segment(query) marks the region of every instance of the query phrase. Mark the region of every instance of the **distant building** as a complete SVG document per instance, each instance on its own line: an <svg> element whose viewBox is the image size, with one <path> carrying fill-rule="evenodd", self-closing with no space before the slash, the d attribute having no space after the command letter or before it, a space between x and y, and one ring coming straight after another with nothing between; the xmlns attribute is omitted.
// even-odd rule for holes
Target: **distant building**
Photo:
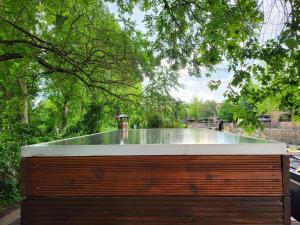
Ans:
<svg viewBox="0 0 300 225"><path fill-rule="evenodd" d="M286 111L272 111L271 113L267 114L260 118L260 120L264 125L267 128L276 128L289 129L293 129L300 128L300 125L292 121L292 116L290 112Z"/></svg>

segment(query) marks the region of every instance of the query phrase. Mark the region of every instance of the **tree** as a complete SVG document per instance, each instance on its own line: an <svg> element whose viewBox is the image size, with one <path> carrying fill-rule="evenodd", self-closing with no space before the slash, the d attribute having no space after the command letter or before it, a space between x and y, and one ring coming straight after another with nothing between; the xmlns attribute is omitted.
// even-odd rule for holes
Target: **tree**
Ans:
<svg viewBox="0 0 300 225"><path fill-rule="evenodd" d="M1 104L0 111L0 127L4 130L10 130L15 128L19 126L28 126L30 121L29 115L31 110L32 104L32 100L36 97L38 89L37 84L30 79L30 76L36 68L27 61L23 60L25 61L12 63L12 62L7 63L3 64L0 68L0 100Z"/></svg>
<svg viewBox="0 0 300 225"><path fill-rule="evenodd" d="M6 205L17 200L19 196L18 185L18 171L20 156L20 147L23 145L96 132L116 127L115 118L115 109L117 105L124 111L133 112L133 105L143 101L143 97L167 95L170 88L176 86L177 78L177 71L168 71L160 66L160 61L156 59L149 43L141 33L135 31L133 27L122 27L101 1L96 0L82 1L67 0L63 1L33 1L27 0L17 1L1 0L0 6L0 137L0 210Z"/></svg>
<svg viewBox="0 0 300 225"><path fill-rule="evenodd" d="M88 134L96 133L100 131L101 124L103 111L101 105L93 103L92 103L87 110L83 117L81 123L80 121L81 125L83 132L84 132Z"/></svg>
<svg viewBox="0 0 300 225"><path fill-rule="evenodd" d="M155 67L160 65L155 58L147 40L139 33L130 28L121 28L113 16L106 9L101 1L91 0L86 2L72 1L25 1L14 2L5 0L1 2L0 21L1 28L0 41L0 62L21 61L26 60L38 66L40 71L35 76L59 74L64 79L77 79L90 88L96 88L107 95L124 98L135 94L127 92L146 77L151 80L155 78Z"/></svg>
<svg viewBox="0 0 300 225"><path fill-rule="evenodd" d="M203 119L207 119L213 117L215 117L217 113L216 108L216 102L214 101L209 100L202 102L204 101L200 100L196 97L194 97L188 107L189 115L190 116L193 118L198 120Z"/></svg>
<svg viewBox="0 0 300 225"><path fill-rule="evenodd" d="M233 102L234 106L234 118L237 122L237 124L247 132L251 132L258 128L262 129L263 128L261 122L256 118L261 118L264 114L256 110L256 106L255 103L251 99L246 96L242 96L235 102Z"/></svg>
<svg viewBox="0 0 300 225"><path fill-rule="evenodd" d="M222 105L218 112L218 119L222 120L226 122L233 122L234 120L234 107L232 103L230 103L227 99Z"/></svg>
<svg viewBox="0 0 300 225"><path fill-rule="evenodd" d="M147 119L147 127L150 128L158 128L163 127L163 122L161 117L157 114L154 114L150 115Z"/></svg>
<svg viewBox="0 0 300 225"><path fill-rule="evenodd" d="M220 109L218 113L218 118L223 120L227 122L236 122L238 126L245 130L246 132L250 133L254 130L258 128L263 130L263 127L261 123L257 118L261 118L264 114L260 112L257 108L255 103L252 99L247 96L242 96L236 100L232 100L230 99L225 101Z"/></svg>
<svg viewBox="0 0 300 225"><path fill-rule="evenodd" d="M118 3L121 12L127 12L132 12L133 7L138 6L146 14L145 19L146 26L149 30L149 35L153 35L154 41L153 46L161 58L167 59L174 69L189 67L190 73L197 76L201 75L200 66L204 66L211 71L215 65L223 61L224 58L236 56L241 53L241 45L249 38L255 36L255 30L258 25L263 19L263 15L259 8L255 0L233 2L220 0L211 1L203 0L188 1L176 0L169 1L165 0L139 0L119 1L109 0ZM127 14L121 13L122 16Z"/></svg>
<svg viewBox="0 0 300 225"><path fill-rule="evenodd" d="M162 95L158 92L151 92L151 95L145 97L141 103L136 105L134 111L136 116L136 111L139 115L140 127L150 127L148 128L157 127L166 127L170 128L175 127L183 127L183 121L187 115L187 108L185 103L172 97L168 95Z"/></svg>
<svg viewBox="0 0 300 225"><path fill-rule="evenodd" d="M228 92L228 96L232 99L242 98L240 96L247 96L254 106L257 113L257 119L262 114L275 110L287 110L291 112L293 120L300 122L300 81L299 68L300 70L299 59L300 51L299 46L300 40L299 36L300 26L300 1L286 1L281 3L286 5L286 18L285 25L277 39L271 39L262 44L257 42L257 40L249 40L243 49L244 53L241 59L242 65L240 68L234 67L235 76L231 84L241 88L240 95L232 90ZM254 63L247 66L245 63L251 59ZM253 84L253 79L255 82L255 87ZM258 123L254 122L253 125Z"/></svg>
<svg viewBox="0 0 300 225"><path fill-rule="evenodd" d="M259 34L263 27L265 15L261 6L261 1L254 0L244 1L226 1L220 0L212 1L202 0L190 1L174 0L170 1L162 0L144 0L116 1L110 0L118 3L121 11L131 12L134 6L139 6L146 14L146 25L155 40L153 46L161 58L167 59L173 69L188 68L191 75L199 76L204 74L209 77L214 71L215 66L225 61L228 66L228 71L234 74L233 78L228 87L226 97L237 102L244 96L250 98L254 108L260 111L257 116L264 112L274 110L289 110L292 114L293 121L300 121L300 94L299 57L300 51L299 47L300 39L300 1L279 1L285 20L280 35L276 38L261 42L259 38ZM210 87L216 89L220 84L220 80L210 82ZM258 85L254 92L249 92L254 81ZM252 128L257 127L258 116L255 121L253 120Z"/></svg>

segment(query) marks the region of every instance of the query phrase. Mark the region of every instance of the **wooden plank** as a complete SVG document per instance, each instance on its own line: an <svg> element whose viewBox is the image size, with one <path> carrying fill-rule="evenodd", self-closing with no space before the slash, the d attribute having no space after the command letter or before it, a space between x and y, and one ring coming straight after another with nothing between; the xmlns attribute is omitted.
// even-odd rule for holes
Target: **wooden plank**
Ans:
<svg viewBox="0 0 300 225"><path fill-rule="evenodd" d="M284 221L284 225L291 225L291 201L290 197L284 197L284 202L283 200L284 204L283 203L284 211L284 216L283 214Z"/></svg>
<svg viewBox="0 0 300 225"><path fill-rule="evenodd" d="M291 223L291 204L290 193L291 195L290 188L291 190L290 183L290 173L289 171L290 167L290 163L289 156L285 155L286 156L282 156L282 174L283 178L282 180L283 184L283 188L284 204L283 203L284 211L284 225L290 225Z"/></svg>
<svg viewBox="0 0 300 225"><path fill-rule="evenodd" d="M282 196L283 192L281 168L281 156L136 156L120 157L116 156L114 157L39 157L28 158L27 183L28 188L22 188L22 194L26 196L109 196L113 195L122 196L163 196L167 195L176 196ZM22 176L26 177L26 175L22 173Z"/></svg>
<svg viewBox="0 0 300 225"><path fill-rule="evenodd" d="M290 195L290 171L289 173L290 165L289 156L285 155L286 156L281 156L282 158L282 172L283 180L282 178L283 184L283 194L285 197L289 197Z"/></svg>
<svg viewBox="0 0 300 225"><path fill-rule="evenodd" d="M283 213L282 198L278 197L109 197L87 198L78 197L76 198L30 198L24 201L22 205L22 224L39 225L43 224L52 225L58 225L62 224L67 225L74 224L81 225L89 225L93 224L102 225L183 225L234 225L254 224L267 225L283 225Z"/></svg>

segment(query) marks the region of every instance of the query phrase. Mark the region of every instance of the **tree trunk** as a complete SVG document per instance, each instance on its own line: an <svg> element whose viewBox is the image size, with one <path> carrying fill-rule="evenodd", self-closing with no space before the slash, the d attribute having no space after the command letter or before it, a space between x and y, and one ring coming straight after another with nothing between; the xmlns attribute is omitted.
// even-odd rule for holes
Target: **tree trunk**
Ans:
<svg viewBox="0 0 300 225"><path fill-rule="evenodd" d="M19 79L19 83L22 91L23 97L23 106L21 120L22 123L28 125L29 123L29 101L27 87L27 82L26 77L23 77Z"/></svg>
<svg viewBox="0 0 300 225"><path fill-rule="evenodd" d="M70 100L66 99L64 100L63 111L62 126L62 132L63 132L67 129L68 125L68 121L69 107L68 105L69 101Z"/></svg>

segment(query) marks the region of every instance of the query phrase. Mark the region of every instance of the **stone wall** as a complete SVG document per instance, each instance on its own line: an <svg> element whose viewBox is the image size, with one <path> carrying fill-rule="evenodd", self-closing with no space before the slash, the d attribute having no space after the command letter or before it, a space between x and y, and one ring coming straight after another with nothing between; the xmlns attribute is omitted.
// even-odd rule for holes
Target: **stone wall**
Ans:
<svg viewBox="0 0 300 225"><path fill-rule="evenodd" d="M218 123L216 122L192 122L188 124L188 127L201 128L211 129L218 128Z"/></svg>
<svg viewBox="0 0 300 225"><path fill-rule="evenodd" d="M271 127L273 126L267 127L263 130L265 131L257 131L250 135L257 137L259 137L265 139L272 139L278 141L284 142L288 144L296 145L300 145L300 125L298 125L292 122L281 122L276 126L278 127ZM188 124L188 127L204 128L209 129L213 129L218 127L218 123L216 122L206 122L208 123L203 122L199 123L200 122L193 122ZM237 133L238 131L241 135L244 133L242 129L235 127L237 126L233 123L224 123L224 130L228 132Z"/></svg>
<svg viewBox="0 0 300 225"><path fill-rule="evenodd" d="M273 128L266 128L263 133L269 138L279 141L284 142L290 144L296 145L300 145L300 129L291 129Z"/></svg>

